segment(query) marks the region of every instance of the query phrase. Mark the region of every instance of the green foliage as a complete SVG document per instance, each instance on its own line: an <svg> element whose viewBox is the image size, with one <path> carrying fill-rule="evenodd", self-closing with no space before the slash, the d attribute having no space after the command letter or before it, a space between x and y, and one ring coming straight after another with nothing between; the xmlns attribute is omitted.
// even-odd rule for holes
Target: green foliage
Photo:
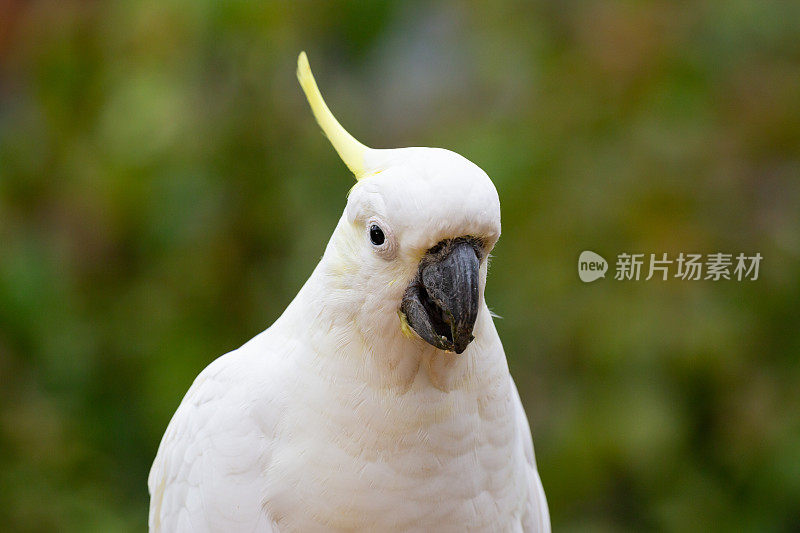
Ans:
<svg viewBox="0 0 800 533"><path fill-rule="evenodd" d="M502 202L504 235L496 248L487 293L515 376L533 427L539 465L556 531L672 530L786 531L800 524L800 104L800 11L796 2L745 1L696 3L558 2L472 4L200 2L185 1L4 3L0 8L0 339L0 521L6 531L142 531L147 520L146 476L161 435L193 377L216 356L233 349L269 325L283 310L318 261L353 180L319 132L293 76L297 52L307 49L327 99L350 132L374 147L428 145L449 147L479 164L494 178ZM765 257L758 282L620 282L609 278L584 286L575 274L577 255L586 248L612 258L619 252L759 252Z"/></svg>

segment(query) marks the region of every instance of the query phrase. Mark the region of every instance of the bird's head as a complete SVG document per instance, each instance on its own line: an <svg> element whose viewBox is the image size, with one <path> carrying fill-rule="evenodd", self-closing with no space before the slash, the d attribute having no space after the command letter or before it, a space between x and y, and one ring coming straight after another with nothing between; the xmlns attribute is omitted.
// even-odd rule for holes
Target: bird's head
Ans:
<svg viewBox="0 0 800 533"><path fill-rule="evenodd" d="M434 347L461 354L473 338L473 328L482 306L488 256L500 235L500 209L497 191L486 173L465 158L448 150L433 148L371 149L354 139L336 120L324 102L311 72L305 53L301 53L298 62L298 78L319 124L357 180L348 197L347 207L326 252L327 274L341 291L363 295L354 319L373 324L392 324L411 338L419 337ZM379 331L366 331L379 336Z"/></svg>

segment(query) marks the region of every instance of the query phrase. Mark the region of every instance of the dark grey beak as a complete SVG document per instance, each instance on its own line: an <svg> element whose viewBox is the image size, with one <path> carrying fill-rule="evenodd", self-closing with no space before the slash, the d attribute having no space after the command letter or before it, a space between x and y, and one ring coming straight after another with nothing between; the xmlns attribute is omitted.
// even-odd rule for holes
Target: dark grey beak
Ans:
<svg viewBox="0 0 800 533"><path fill-rule="evenodd" d="M428 251L420 262L418 274L406 290L401 305L401 310L409 324L422 339L440 349L461 354L473 339L472 332L477 316L479 301L479 271L481 247L476 240L467 236L441 242Z"/></svg>

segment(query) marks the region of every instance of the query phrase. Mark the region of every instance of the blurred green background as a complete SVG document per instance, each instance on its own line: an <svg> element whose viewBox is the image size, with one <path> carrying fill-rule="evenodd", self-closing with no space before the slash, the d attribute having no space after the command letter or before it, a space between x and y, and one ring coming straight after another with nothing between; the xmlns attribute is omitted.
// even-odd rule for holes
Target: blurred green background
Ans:
<svg viewBox="0 0 800 533"><path fill-rule="evenodd" d="M196 374L218 355L237 347L277 318L316 264L343 208L352 177L320 133L294 77L297 53L307 50L324 95L345 126L365 143L376 147L443 146L461 153L485 169L497 185L503 209L503 237L495 250L487 294L533 428L538 460L556 531L798 531L800 523L800 3L783 1L446 3L411 2L335 3L239 1L19 2L0 2L0 521L5 531L142 531L147 513L146 475L167 422ZM577 278L577 255L588 248L612 261L620 252L759 252L764 256L758 281L615 281L612 276L588 285Z"/></svg>

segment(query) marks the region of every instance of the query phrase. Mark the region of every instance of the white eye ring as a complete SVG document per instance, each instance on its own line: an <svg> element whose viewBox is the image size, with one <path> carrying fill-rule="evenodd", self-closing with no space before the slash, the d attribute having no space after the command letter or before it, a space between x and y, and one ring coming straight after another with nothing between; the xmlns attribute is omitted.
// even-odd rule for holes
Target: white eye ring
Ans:
<svg viewBox="0 0 800 533"><path fill-rule="evenodd" d="M386 224L377 217L372 216L366 221L365 228L366 238L371 248L379 255L386 260L394 258L396 251L396 242L393 233L387 224ZM380 239L381 235L383 238L382 242Z"/></svg>

